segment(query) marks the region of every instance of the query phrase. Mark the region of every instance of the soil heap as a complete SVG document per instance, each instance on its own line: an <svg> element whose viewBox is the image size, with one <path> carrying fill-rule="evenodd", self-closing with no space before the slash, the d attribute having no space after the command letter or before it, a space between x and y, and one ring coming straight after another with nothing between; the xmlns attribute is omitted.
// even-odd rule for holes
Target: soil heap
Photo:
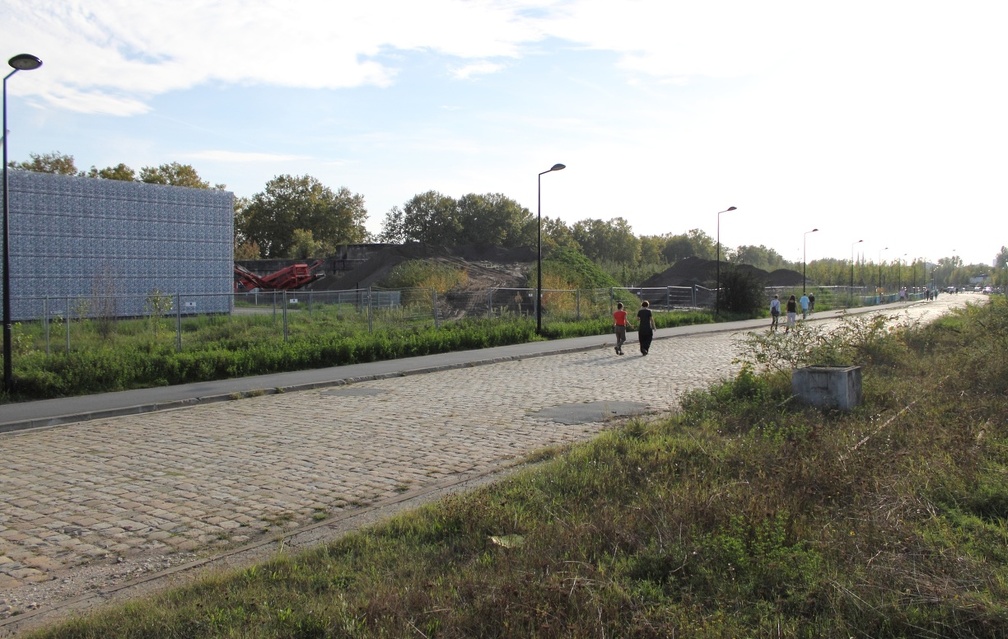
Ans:
<svg viewBox="0 0 1008 639"><path fill-rule="evenodd" d="M698 285L712 288L716 286L718 262L696 257L687 257L677 262L671 267L662 272L647 279L641 286L645 288L676 286L691 286ZM751 274L766 286L777 287L785 287L799 285L802 281L802 274L786 269L779 269L769 273L761 269L746 264L734 265L729 267ZM729 266L722 266L722 272Z"/></svg>

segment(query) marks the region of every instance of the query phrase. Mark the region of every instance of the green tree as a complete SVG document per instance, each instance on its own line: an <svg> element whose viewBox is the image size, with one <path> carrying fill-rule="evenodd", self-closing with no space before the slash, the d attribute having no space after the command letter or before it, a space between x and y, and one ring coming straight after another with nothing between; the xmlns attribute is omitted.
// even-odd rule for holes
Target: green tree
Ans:
<svg viewBox="0 0 1008 639"><path fill-rule="evenodd" d="M770 272L785 267L785 260L779 253L762 245L758 246L748 245L744 245L732 250L728 261L737 264L745 264Z"/></svg>
<svg viewBox="0 0 1008 639"><path fill-rule="evenodd" d="M82 174L76 167L73 156L57 152L38 154L33 153L29 154L30 160L18 163L14 162L9 162L8 166L13 169L53 174L77 176Z"/></svg>
<svg viewBox="0 0 1008 639"><path fill-rule="evenodd" d="M323 248L322 243L315 239L311 230L303 229L295 229L292 238L292 245L288 252L290 257L305 259L319 255Z"/></svg>
<svg viewBox="0 0 1008 639"><path fill-rule="evenodd" d="M260 247L254 242L244 242L246 243L235 244L234 253L234 260L252 260L259 259L261 256Z"/></svg>
<svg viewBox="0 0 1008 639"><path fill-rule="evenodd" d="M697 257L705 259L716 259L716 241L700 229L693 229L684 234L671 236L662 252L667 262L674 264L676 262L687 257Z"/></svg>
<svg viewBox="0 0 1008 639"><path fill-rule="evenodd" d="M1002 246L999 252L994 259L994 267L997 269L1001 269L1008 268L1008 247Z"/></svg>
<svg viewBox="0 0 1008 639"><path fill-rule="evenodd" d="M462 223L456 201L452 198L432 190L414 196L402 208L394 207L387 213L380 236L381 241L394 243L417 242L438 245L451 246L459 244L462 237Z"/></svg>
<svg viewBox="0 0 1008 639"><path fill-rule="evenodd" d="M558 218L551 218L547 216L542 218L542 244L544 257L559 249L568 249L580 252L582 248L574 238L571 227ZM526 224L525 236L529 239L526 245L534 249L538 247L539 219L537 215Z"/></svg>
<svg viewBox="0 0 1008 639"><path fill-rule="evenodd" d="M592 219L583 220L574 224L572 228L572 234L586 257L597 262L607 260L622 264L637 264L640 254L640 240L634 235L628 222L623 217L617 217L607 221Z"/></svg>
<svg viewBox="0 0 1008 639"><path fill-rule="evenodd" d="M237 235L245 242L254 242L260 247L261 255L266 258L291 257L297 241L296 230L310 231L314 241L319 242L320 250L330 252L340 245L365 242L369 237L364 226L367 216L363 195L353 194L344 187L334 192L314 177L281 175L268 182L264 191L254 195L236 217L236 222L240 227Z"/></svg>
<svg viewBox="0 0 1008 639"><path fill-rule="evenodd" d="M122 163L112 167L107 167L102 169L98 169L94 166L91 167L86 177L132 182L137 180L136 172L130 167Z"/></svg>
<svg viewBox="0 0 1008 639"><path fill-rule="evenodd" d="M142 167L139 174L140 181L147 183L205 189L211 188L210 183L201 178L195 168L187 164L183 165L177 162L173 162L169 164L163 164L157 167ZM218 185L213 188L223 189L225 185Z"/></svg>
<svg viewBox="0 0 1008 639"><path fill-rule="evenodd" d="M642 236L639 238L640 244L640 263L645 265L654 264L662 264L666 262L662 250L669 239L667 235L652 235L650 236Z"/></svg>
<svg viewBox="0 0 1008 639"><path fill-rule="evenodd" d="M753 270L738 267L734 265L728 265L722 274L721 281L723 289L723 308L730 312L747 315L753 315L761 309L765 302L765 294L764 287L766 283L758 278Z"/></svg>
<svg viewBox="0 0 1008 639"><path fill-rule="evenodd" d="M526 245L527 239L524 230L528 222L534 218L531 212L503 194L469 194L462 197L457 203L459 224L461 228L460 243L483 243L510 248Z"/></svg>

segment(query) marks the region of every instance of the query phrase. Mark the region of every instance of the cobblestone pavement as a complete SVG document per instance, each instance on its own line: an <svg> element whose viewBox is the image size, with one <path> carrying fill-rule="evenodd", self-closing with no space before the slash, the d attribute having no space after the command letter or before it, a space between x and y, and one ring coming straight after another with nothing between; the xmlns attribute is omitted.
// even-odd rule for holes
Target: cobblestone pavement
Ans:
<svg viewBox="0 0 1008 639"><path fill-rule="evenodd" d="M717 332L657 340L646 358L636 351L636 342L625 345L625 355L617 357L608 341L592 350L0 434L0 636L12 631L15 615L40 616L39 612L94 591L450 484L456 479L496 473L536 450L588 438L605 427L605 422L558 419L555 412L538 412L574 404L596 403L603 413L620 413L628 404L652 413L673 410L683 393L732 375L737 367L738 332ZM934 315L970 297L945 296L932 303L908 307L912 316ZM606 412L607 401L622 408Z"/></svg>

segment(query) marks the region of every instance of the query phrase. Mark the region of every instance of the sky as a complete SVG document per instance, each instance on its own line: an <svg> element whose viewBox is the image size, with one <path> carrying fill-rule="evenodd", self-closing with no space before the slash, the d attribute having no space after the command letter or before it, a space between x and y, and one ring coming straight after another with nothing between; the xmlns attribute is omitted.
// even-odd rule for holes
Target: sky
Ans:
<svg viewBox="0 0 1008 639"><path fill-rule="evenodd" d="M18 72L6 80L9 161L56 151L73 156L79 169L190 163L205 180L250 198L277 175L310 175L334 190L344 187L366 199L369 231L378 233L389 210L430 189L455 198L471 193L502 193L535 213L567 222L623 217L637 235L681 234L697 228L721 243L723 252L740 245L766 246L790 261L830 258L890 261L957 257L967 264L990 264L1008 239L1004 186L1008 173L1008 38L1003 37L1008 8L1002 0L848 0L844 2L702 0L0 0L0 56L31 53L43 60L41 69ZM558 162L567 169L538 176Z"/></svg>

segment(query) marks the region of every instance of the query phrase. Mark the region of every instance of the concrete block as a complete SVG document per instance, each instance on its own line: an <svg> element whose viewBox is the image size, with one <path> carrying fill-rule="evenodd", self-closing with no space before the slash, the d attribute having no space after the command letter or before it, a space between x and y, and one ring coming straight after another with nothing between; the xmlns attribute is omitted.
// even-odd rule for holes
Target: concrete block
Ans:
<svg viewBox="0 0 1008 639"><path fill-rule="evenodd" d="M792 392L800 401L818 407L851 410L863 402L861 366L835 367L821 367L813 366L796 369L792 372Z"/></svg>

